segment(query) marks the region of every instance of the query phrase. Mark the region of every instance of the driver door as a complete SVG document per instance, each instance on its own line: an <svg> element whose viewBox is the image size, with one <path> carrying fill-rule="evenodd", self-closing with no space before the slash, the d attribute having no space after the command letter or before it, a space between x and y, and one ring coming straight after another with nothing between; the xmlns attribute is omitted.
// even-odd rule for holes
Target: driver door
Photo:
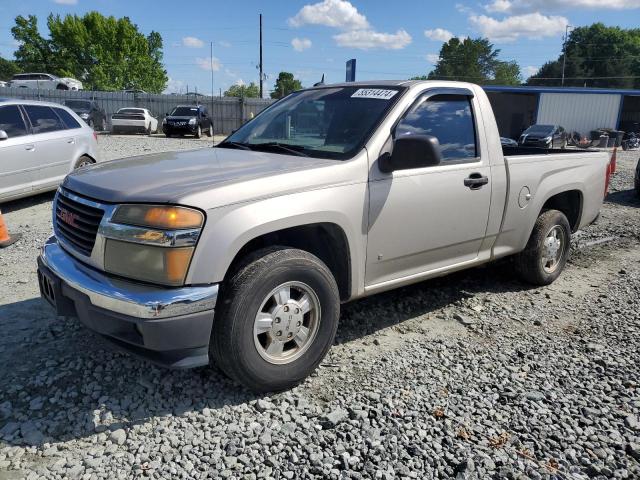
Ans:
<svg viewBox="0 0 640 480"><path fill-rule="evenodd" d="M486 231L489 214L491 192L489 159L481 150L474 112L478 111L478 105L471 91L464 89L430 90L418 98L394 129L391 137L420 134L434 136L439 140L442 159L440 165L383 173L374 165L369 184L370 200L365 287L371 288L459 265L473 262L478 256ZM482 179L481 184L470 185L468 179Z"/></svg>

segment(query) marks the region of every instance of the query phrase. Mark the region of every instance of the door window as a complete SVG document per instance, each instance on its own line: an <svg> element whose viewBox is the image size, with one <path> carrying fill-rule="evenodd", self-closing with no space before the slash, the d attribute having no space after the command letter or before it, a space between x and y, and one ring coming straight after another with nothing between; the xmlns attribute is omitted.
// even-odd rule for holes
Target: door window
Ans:
<svg viewBox="0 0 640 480"><path fill-rule="evenodd" d="M31 122L33 131L34 134L51 132L65 129L66 128L60 119L50 107L37 105L24 105L24 108Z"/></svg>
<svg viewBox="0 0 640 480"><path fill-rule="evenodd" d="M474 119L470 99L467 95L443 94L432 96L414 106L400 122L396 128L395 134L396 138L407 135L428 135L438 138L442 157L442 163L454 163L475 161L478 156Z"/></svg>
<svg viewBox="0 0 640 480"><path fill-rule="evenodd" d="M16 105L9 105L0 107L0 130L4 130L10 138L22 136L27 134L27 129L19 109Z"/></svg>
<svg viewBox="0 0 640 480"><path fill-rule="evenodd" d="M81 124L76 121L74 117L65 110L60 108L54 108L55 111L63 121L68 129L72 129L81 128Z"/></svg>

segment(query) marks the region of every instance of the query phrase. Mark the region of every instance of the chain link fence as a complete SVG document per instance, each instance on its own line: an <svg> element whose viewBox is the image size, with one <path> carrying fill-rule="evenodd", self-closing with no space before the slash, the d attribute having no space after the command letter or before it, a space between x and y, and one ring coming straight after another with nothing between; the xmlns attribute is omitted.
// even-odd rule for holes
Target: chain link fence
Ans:
<svg viewBox="0 0 640 480"><path fill-rule="evenodd" d="M269 99L229 97L216 97L189 95L175 95L119 92L51 90L20 88L0 88L0 98L8 98L47 101L63 104L67 100L93 100L105 111L109 123L111 115L121 108L128 107L146 108L161 122L162 118L177 105L189 105L200 104L207 107L213 120L215 134L229 134L269 105L275 100Z"/></svg>

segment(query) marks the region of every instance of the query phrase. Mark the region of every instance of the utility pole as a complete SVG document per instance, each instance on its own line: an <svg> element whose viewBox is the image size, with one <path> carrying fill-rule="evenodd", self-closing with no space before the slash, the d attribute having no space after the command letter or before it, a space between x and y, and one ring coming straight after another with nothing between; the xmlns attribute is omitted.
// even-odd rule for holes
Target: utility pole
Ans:
<svg viewBox="0 0 640 480"><path fill-rule="evenodd" d="M259 44L260 42L259 49L259 72L260 98L263 98L263 52L262 29L262 14L259 14Z"/></svg>
<svg viewBox="0 0 640 480"><path fill-rule="evenodd" d="M566 48L568 37L569 29L574 27L567 25L566 25L565 29L565 33L563 45L563 58L562 71L561 86L564 86L565 75L566 55Z"/></svg>
<svg viewBox="0 0 640 480"><path fill-rule="evenodd" d="M214 99L214 79L213 56L213 40L210 43L210 52L211 74L211 108L208 113L211 124L212 135L211 136L212 141L212 145L215 145L215 142L213 132L214 129L213 124Z"/></svg>

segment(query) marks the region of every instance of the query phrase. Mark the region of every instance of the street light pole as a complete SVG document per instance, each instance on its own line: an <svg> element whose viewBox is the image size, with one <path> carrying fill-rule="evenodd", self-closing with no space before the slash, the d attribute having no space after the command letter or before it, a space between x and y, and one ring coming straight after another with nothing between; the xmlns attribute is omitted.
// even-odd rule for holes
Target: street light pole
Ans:
<svg viewBox="0 0 640 480"><path fill-rule="evenodd" d="M574 27L567 24L565 28L565 33L563 45L563 58L562 71L561 86L564 86L565 75L566 55L566 48L568 37L569 29Z"/></svg>

